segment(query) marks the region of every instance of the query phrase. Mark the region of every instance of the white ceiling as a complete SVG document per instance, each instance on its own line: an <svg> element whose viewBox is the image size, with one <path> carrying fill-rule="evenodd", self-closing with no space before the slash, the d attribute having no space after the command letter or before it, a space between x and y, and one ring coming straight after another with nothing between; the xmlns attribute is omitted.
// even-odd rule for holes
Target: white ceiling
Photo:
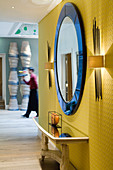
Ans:
<svg viewBox="0 0 113 170"><path fill-rule="evenodd" d="M58 4L62 1L60 0L51 0L50 3L46 4L40 4L32 3L36 1L32 0L0 0L0 21L17 22L38 22L48 13ZM45 0L41 0L42 2ZM13 7L15 8L12 8Z"/></svg>
<svg viewBox="0 0 113 170"><path fill-rule="evenodd" d="M44 17L55 7L59 4L62 0L0 0L0 36L4 35L5 36L10 35L13 33L14 35L14 31L16 31L22 23L37 23ZM40 3L38 2L40 1ZM48 1L48 3L46 2Z"/></svg>

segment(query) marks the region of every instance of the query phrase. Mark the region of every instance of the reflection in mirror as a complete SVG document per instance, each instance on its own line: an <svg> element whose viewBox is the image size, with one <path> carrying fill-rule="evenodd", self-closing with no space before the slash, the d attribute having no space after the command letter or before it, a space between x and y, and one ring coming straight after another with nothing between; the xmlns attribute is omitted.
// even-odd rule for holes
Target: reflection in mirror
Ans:
<svg viewBox="0 0 113 170"><path fill-rule="evenodd" d="M62 23L59 33L58 41L57 56L57 63L58 79L60 91L63 98L66 102L71 100L72 99L75 92L76 87L77 83L78 73L79 61L77 53L79 51L78 48L78 42L76 30L73 22L69 17L65 17L65 18Z"/></svg>
<svg viewBox="0 0 113 170"><path fill-rule="evenodd" d="M66 115L71 115L75 113L79 107L83 94L84 87L86 74L86 66L87 54L85 40L85 35L82 18L79 10L75 4L71 3L66 3L63 7L59 16L58 22L57 24L55 38L54 59L54 65L55 81L58 100L63 111Z"/></svg>

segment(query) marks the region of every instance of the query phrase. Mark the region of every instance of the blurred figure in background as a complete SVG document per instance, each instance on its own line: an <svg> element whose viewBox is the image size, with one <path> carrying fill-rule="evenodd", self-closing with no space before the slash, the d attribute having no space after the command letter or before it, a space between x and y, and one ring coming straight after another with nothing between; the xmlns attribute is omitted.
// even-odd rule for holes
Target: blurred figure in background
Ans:
<svg viewBox="0 0 113 170"><path fill-rule="evenodd" d="M29 66L28 71L30 75L30 80L28 81L25 80L23 76L23 81L28 85L30 86L30 92L28 106L26 113L23 115L21 116L28 118L29 118L29 116L31 112L32 111L36 111L37 115L36 115L38 118L38 91L37 93L38 86L37 79L36 75L32 72L34 72L34 68L33 67L30 67Z"/></svg>

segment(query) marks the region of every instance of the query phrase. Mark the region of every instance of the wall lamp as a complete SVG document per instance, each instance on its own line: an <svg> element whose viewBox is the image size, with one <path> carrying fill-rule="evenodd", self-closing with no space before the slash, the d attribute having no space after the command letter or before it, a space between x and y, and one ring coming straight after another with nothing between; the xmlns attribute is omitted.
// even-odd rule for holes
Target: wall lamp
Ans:
<svg viewBox="0 0 113 170"><path fill-rule="evenodd" d="M92 56L89 56L88 59L88 66L91 70L91 68L96 70L94 70L95 72L95 88L96 100L100 101L99 100L101 99L102 101L102 81L101 72L101 68L105 67L105 55L96 55Z"/></svg>
<svg viewBox="0 0 113 170"><path fill-rule="evenodd" d="M88 67L91 68L100 68L105 67L105 55L96 55L92 56L89 56L88 59Z"/></svg>
<svg viewBox="0 0 113 170"><path fill-rule="evenodd" d="M102 84L101 69L103 67L105 67L105 55L101 55L100 52L100 30L96 25L96 18L94 18L93 23L93 42L94 50L94 54L93 56L89 56L88 59L88 67L90 68L94 68L95 70L95 92L96 100L98 100L98 102L101 98L102 101Z"/></svg>
<svg viewBox="0 0 113 170"><path fill-rule="evenodd" d="M51 46L50 48L48 41L47 43L48 57L48 61L49 62L45 63L44 69L47 70L48 70L48 78L49 84L49 88L52 87L51 73L51 70L54 69L54 63L50 61L51 59Z"/></svg>
<svg viewBox="0 0 113 170"><path fill-rule="evenodd" d="M49 62L45 63L45 68L44 66L45 70L50 70L54 69L54 63L52 62Z"/></svg>

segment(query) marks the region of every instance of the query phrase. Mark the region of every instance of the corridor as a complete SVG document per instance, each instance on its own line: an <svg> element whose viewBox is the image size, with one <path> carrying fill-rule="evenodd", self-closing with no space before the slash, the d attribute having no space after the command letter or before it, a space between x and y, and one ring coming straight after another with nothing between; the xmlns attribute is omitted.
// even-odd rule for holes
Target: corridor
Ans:
<svg viewBox="0 0 113 170"><path fill-rule="evenodd" d="M0 170L48 170L53 170L58 169L58 164L54 161L47 158L44 163L41 162L40 157L41 141L39 137L37 136L38 132L37 128L35 124L32 119L33 114L29 119L23 118L21 116L23 113L23 111L14 111L0 110ZM52 168L55 167L57 168Z"/></svg>
<svg viewBox="0 0 113 170"><path fill-rule="evenodd" d="M40 170L39 158L40 156L40 149L41 145L40 144L40 140L38 136L37 135L37 129L32 119L33 118L28 119L22 118L21 115L24 112L18 111L8 111L0 110L0 170L23 170L28 169L26 170L34 169L32 170L38 169Z"/></svg>

